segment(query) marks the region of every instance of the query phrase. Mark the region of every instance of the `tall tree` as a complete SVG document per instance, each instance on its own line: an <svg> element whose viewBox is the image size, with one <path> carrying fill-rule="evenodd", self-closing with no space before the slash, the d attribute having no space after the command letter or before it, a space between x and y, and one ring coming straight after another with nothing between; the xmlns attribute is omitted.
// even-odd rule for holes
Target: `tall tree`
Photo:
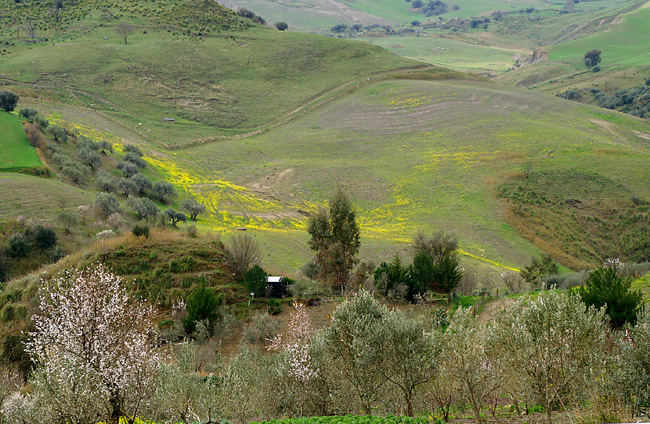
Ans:
<svg viewBox="0 0 650 424"><path fill-rule="evenodd" d="M355 215L350 202L340 187L329 203L329 212L321 211L310 219L308 230L310 237L309 246L315 253L315 262L319 269L321 278L338 287L343 287L348 280L352 268L358 261L357 257L360 245L360 234Z"/></svg>

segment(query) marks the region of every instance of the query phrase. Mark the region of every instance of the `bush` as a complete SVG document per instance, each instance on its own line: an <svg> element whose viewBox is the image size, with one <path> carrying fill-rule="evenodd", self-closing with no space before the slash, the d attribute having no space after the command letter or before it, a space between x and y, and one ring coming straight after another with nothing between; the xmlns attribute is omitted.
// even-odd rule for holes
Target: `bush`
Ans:
<svg viewBox="0 0 650 424"><path fill-rule="evenodd" d="M320 282L309 279L299 279L289 286L289 291L291 295L294 299L309 300L319 299L321 297L326 294L326 289Z"/></svg>
<svg viewBox="0 0 650 424"><path fill-rule="evenodd" d="M63 128L56 126L52 125L48 125L46 130L47 134L48 134L56 141L60 143L64 143L67 142L68 137L66 132Z"/></svg>
<svg viewBox="0 0 650 424"><path fill-rule="evenodd" d="M229 250L231 266L237 280L240 281L244 278L245 274L252 265L259 264L261 257L258 244L251 236L246 234L247 235L236 235L232 238L230 248Z"/></svg>
<svg viewBox="0 0 650 424"><path fill-rule="evenodd" d="M143 237L148 238L150 233L150 230L148 225L144 223L138 223L133 227L132 232L133 234L138 237Z"/></svg>
<svg viewBox="0 0 650 424"><path fill-rule="evenodd" d="M163 216L171 222L172 226L176 227L177 222L185 222L186 220L186 216L182 212L178 212L171 208L166 210L165 211Z"/></svg>
<svg viewBox="0 0 650 424"><path fill-rule="evenodd" d="M146 162L138 155L134 153L128 153L124 156L123 160L124 162L128 162L133 164L139 168L144 169L142 168L146 168Z"/></svg>
<svg viewBox="0 0 650 424"><path fill-rule="evenodd" d="M164 204L168 204L171 200L177 196L177 193L173 185L164 181L160 181L153 184L152 191L154 196Z"/></svg>
<svg viewBox="0 0 650 424"><path fill-rule="evenodd" d="M124 176L128 178L134 175L135 175L139 172L139 168L137 166L130 162L126 161L122 161L118 163L117 168L121 170Z"/></svg>
<svg viewBox="0 0 650 424"><path fill-rule="evenodd" d="M127 202L129 206L137 216L139 220L148 220L156 217L160 213L154 202L149 199L145 198L129 198Z"/></svg>
<svg viewBox="0 0 650 424"><path fill-rule="evenodd" d="M139 190L137 184L129 178L121 178L117 183L117 188L122 195L129 196L134 196L138 194Z"/></svg>
<svg viewBox="0 0 650 424"><path fill-rule="evenodd" d="M21 108L19 112L20 115L30 122L33 122L34 118L38 115L38 111L34 109L28 108Z"/></svg>
<svg viewBox="0 0 650 424"><path fill-rule="evenodd" d="M44 251L54 246L57 242L57 238L56 233L51 229L40 226L33 230L29 230L28 233L30 237L34 242L37 248Z"/></svg>
<svg viewBox="0 0 650 424"><path fill-rule="evenodd" d="M10 112L14 110L18 102L19 96L12 92L8 91L0 91L0 108L6 111L6 112Z"/></svg>
<svg viewBox="0 0 650 424"><path fill-rule="evenodd" d="M106 192L114 192L117 188L117 184L116 180L112 175L107 172L102 170L98 172L95 180L98 187L102 190Z"/></svg>
<svg viewBox="0 0 650 424"><path fill-rule="evenodd" d="M43 149L46 145L41 134L39 127L35 124L27 123L24 128L26 136L31 145L37 148Z"/></svg>
<svg viewBox="0 0 650 424"><path fill-rule="evenodd" d="M288 24L285 22L279 22L275 24L276 29L281 30L279 31L284 31L288 29Z"/></svg>
<svg viewBox="0 0 650 424"><path fill-rule="evenodd" d="M196 328L197 321L206 321L211 325L215 323L220 315L218 309L222 302L222 297L217 295L214 289L206 287L204 283L197 288L188 296L186 301L187 315L183 321L183 324L187 333L192 334Z"/></svg>
<svg viewBox="0 0 650 424"><path fill-rule="evenodd" d="M61 172L73 182L80 185L86 180L87 170L83 165L67 160L63 164Z"/></svg>
<svg viewBox="0 0 650 424"><path fill-rule="evenodd" d="M244 334L246 341L250 343L259 343L270 339L276 336L278 332L278 326L276 322L268 313L258 312L253 316L249 325Z"/></svg>
<svg viewBox="0 0 650 424"><path fill-rule="evenodd" d="M597 308L605 307L607 315L610 317L610 324L615 328L620 328L629 323L633 326L636 322L638 313L641 311L643 297L640 291L631 290L632 279L628 277L619 277L616 270L612 267L608 268L600 267L589 274L584 287L579 287L578 292L583 302L588 306L593 306Z"/></svg>
<svg viewBox="0 0 650 424"><path fill-rule="evenodd" d="M10 236L8 245L7 250L7 254L12 257L17 259L26 257L29 250L29 246L28 241L23 234L15 234Z"/></svg>
<svg viewBox="0 0 650 424"><path fill-rule="evenodd" d="M139 157L143 157L143 153L137 146L128 144L124 146L124 151L127 153L131 153Z"/></svg>
<svg viewBox="0 0 650 424"><path fill-rule="evenodd" d="M267 273L259 265L255 265L246 272L244 278L247 287L248 293L253 293L255 297L266 297L267 281Z"/></svg>
<svg viewBox="0 0 650 424"><path fill-rule="evenodd" d="M144 195L148 191L152 189L152 185L151 181L147 177L139 173L133 175L128 179L133 183L134 183L137 188L137 194Z"/></svg>
<svg viewBox="0 0 650 424"><path fill-rule="evenodd" d="M198 214L202 213L207 209L204 205L199 203L193 199L188 199L182 203L182 208L189 214L192 221L196 221Z"/></svg>
<svg viewBox="0 0 650 424"><path fill-rule="evenodd" d="M267 306L268 306L268 313L271 315L277 315L281 313L282 311L282 302L277 299L270 299Z"/></svg>
<svg viewBox="0 0 650 424"><path fill-rule="evenodd" d="M98 152L87 147L83 147L76 153L81 163L88 166L92 169L95 169L102 165L102 160Z"/></svg>
<svg viewBox="0 0 650 424"><path fill-rule="evenodd" d="M117 198L114 194L110 193L97 193L95 201L95 205L100 209L103 214L107 217L114 213L118 212L120 210L120 206L119 202Z"/></svg>

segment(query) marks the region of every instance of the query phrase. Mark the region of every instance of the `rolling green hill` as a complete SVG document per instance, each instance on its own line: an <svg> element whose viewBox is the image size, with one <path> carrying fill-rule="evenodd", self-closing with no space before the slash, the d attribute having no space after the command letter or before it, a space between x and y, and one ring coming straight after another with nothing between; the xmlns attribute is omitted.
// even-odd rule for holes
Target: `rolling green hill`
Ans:
<svg viewBox="0 0 650 424"><path fill-rule="evenodd" d="M0 111L0 171L8 171L39 167L41 162L35 150L28 141L20 119L4 111Z"/></svg>
<svg viewBox="0 0 650 424"><path fill-rule="evenodd" d="M21 102L49 113L57 124L97 139L139 144L154 171L206 205L208 211L198 226L223 233L225 241L241 226L262 243L268 270L293 274L311 257L306 245L306 216L323 206L340 183L356 205L363 235L362 259L378 261L407 250L407 244L416 232L450 231L459 234L465 265L487 275L520 267L541 250L551 252L564 264L577 269L599 262L593 251L624 256L624 249L614 241L604 244L572 231L571 193L563 193L551 222L559 235L550 241L541 236L550 224L532 212L522 219L512 208L529 208L502 190L527 175L550 175L560 187L567 175L585 175L610 182L599 191L583 194L596 204L622 188L621 200L646 202L650 198L648 169L650 126L643 120L505 86L402 58L370 44L306 34L282 32L256 26L201 33L183 26L167 27L146 13L137 19L125 11L145 7L125 0L117 3L125 15L109 20L92 13L81 13L69 22L69 29L47 28L48 40L31 44L14 38L1 70L4 82L21 95ZM613 216L606 207L596 207L580 219L605 219L607 228L620 228L629 217ZM115 30L121 20L136 27L126 45ZM511 50L504 50L495 55L502 67ZM81 31L70 22L82 22L89 30ZM459 51L449 63L468 57ZM164 116L176 119L174 123L162 123ZM470 55L479 60L480 48Z"/></svg>

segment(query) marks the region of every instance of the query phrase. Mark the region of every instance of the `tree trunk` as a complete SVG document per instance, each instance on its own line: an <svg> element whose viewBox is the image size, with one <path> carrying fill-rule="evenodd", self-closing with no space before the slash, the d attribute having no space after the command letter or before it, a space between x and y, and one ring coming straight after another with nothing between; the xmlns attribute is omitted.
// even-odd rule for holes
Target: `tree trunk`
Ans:
<svg viewBox="0 0 650 424"><path fill-rule="evenodd" d="M111 411L110 423L113 424L119 424L119 420L121 415L121 410L119 397L115 394L113 394L110 399Z"/></svg>
<svg viewBox="0 0 650 424"><path fill-rule="evenodd" d="M414 411L413 406L412 393L411 393L407 391L405 394L405 398L407 406L407 415L410 417L414 417Z"/></svg>

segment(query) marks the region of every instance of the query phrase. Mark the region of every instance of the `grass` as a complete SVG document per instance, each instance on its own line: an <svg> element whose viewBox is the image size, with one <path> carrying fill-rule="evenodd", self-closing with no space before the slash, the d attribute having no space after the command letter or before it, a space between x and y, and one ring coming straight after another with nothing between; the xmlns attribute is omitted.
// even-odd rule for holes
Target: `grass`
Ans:
<svg viewBox="0 0 650 424"><path fill-rule="evenodd" d="M28 168L35 168L41 166L41 162L33 146L31 146L25 134L21 121L16 116L0 110L0 171L11 171L20 170Z"/></svg>
<svg viewBox="0 0 650 424"><path fill-rule="evenodd" d="M618 24L609 29L590 36L577 39L553 46L549 51L549 59L552 61L566 63L572 66L577 70L585 69L583 58L585 53L590 50L595 49L602 51L602 59L601 68L620 67L650 66L650 13L650 7L644 7L621 17L622 21Z"/></svg>
<svg viewBox="0 0 650 424"><path fill-rule="evenodd" d="M56 219L55 212L65 207L92 204L94 200L94 194L77 187L55 180L20 174L1 172L0 177L0 221L21 216L51 223Z"/></svg>
<svg viewBox="0 0 650 424"><path fill-rule="evenodd" d="M95 31L69 41L17 47L3 61L3 76L27 94L33 89L48 92L51 100L86 107L117 121L149 142L167 147L188 143L199 139L238 134L253 130L290 112L322 93L354 80L363 80L371 74L419 64L364 43L354 43L306 34L284 32L261 28L203 37L202 41L176 36L165 31L148 29L147 34L133 34L125 47L111 28L99 28ZM176 118L176 124L166 124L162 122L163 117Z"/></svg>

